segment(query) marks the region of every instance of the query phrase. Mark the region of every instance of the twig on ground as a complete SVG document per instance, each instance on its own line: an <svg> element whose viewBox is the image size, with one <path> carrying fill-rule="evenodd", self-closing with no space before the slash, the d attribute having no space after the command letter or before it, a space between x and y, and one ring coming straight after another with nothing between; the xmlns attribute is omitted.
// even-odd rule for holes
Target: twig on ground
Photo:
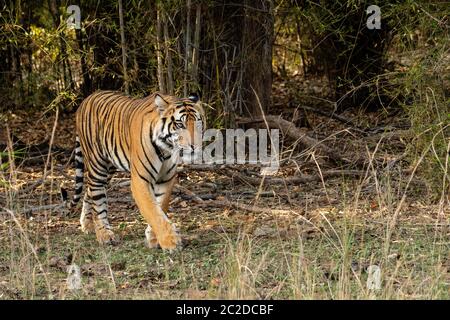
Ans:
<svg viewBox="0 0 450 320"><path fill-rule="evenodd" d="M53 210L60 209L65 207L65 204L63 203L59 203L57 204L53 204L38 206L29 207L19 211L16 211L17 214L26 215L24 216L29 217L31 216L33 212L48 210ZM10 211L0 211L0 214L5 214L9 212Z"/></svg>
<svg viewBox="0 0 450 320"><path fill-rule="evenodd" d="M299 184L312 182L319 181L323 178L323 179L327 178L343 176L361 176L365 174L365 170L330 170L322 172L322 177L319 175L310 175L290 177L286 178L282 177L270 177L268 176L264 178L264 184L268 185L279 184ZM263 178L256 177L242 176L241 174L240 178L245 181L251 184L255 185L259 185L263 179Z"/></svg>
<svg viewBox="0 0 450 320"><path fill-rule="evenodd" d="M203 199L202 199L193 192L182 186L178 184L174 187L177 189L191 197L193 198L191 199L197 203L203 203Z"/></svg>
<svg viewBox="0 0 450 320"><path fill-rule="evenodd" d="M397 131L384 132L380 133L376 133L372 135L365 137L364 140L367 144L369 142L372 143L376 143L381 139L387 140L400 139L407 136L410 132L409 130L395 130Z"/></svg>
<svg viewBox="0 0 450 320"><path fill-rule="evenodd" d="M231 207L236 209L241 210L258 213L275 214L286 214L291 213L291 210L265 208L252 205L248 205L240 203L235 201L225 200L216 200L212 201L202 201L201 203L197 203L197 206L206 207L225 207L227 208Z"/></svg>
<svg viewBox="0 0 450 320"><path fill-rule="evenodd" d="M328 117L339 121L345 124L348 124L354 127L358 132L365 133L363 129L358 126L353 120L346 118L333 112L331 113L318 109L302 105L297 106L307 111L309 111Z"/></svg>

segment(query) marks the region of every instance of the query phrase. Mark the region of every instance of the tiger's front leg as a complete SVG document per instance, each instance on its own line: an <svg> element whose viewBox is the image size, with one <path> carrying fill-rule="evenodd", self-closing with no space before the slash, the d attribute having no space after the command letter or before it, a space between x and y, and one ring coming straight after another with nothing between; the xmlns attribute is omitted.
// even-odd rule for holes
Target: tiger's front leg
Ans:
<svg viewBox="0 0 450 320"><path fill-rule="evenodd" d="M156 182L156 183L151 185L151 191L153 191L156 198L157 202L166 215L169 209L170 200L173 188L176 183L177 179L176 174L173 174L171 178ZM149 224L145 231L146 241L149 248L158 248L159 244L157 239L155 233Z"/></svg>
<svg viewBox="0 0 450 320"><path fill-rule="evenodd" d="M131 181L131 189L137 205L140 211L150 228L147 228L146 234L149 234L148 238L152 240L151 244L155 245L156 241L164 249L174 249L181 244L181 239L176 230L175 226L168 219L163 209L158 201L154 191L149 187L150 181L144 180L146 178L132 172ZM162 204L166 202L168 206L168 200L163 200ZM173 178L172 187L175 180Z"/></svg>

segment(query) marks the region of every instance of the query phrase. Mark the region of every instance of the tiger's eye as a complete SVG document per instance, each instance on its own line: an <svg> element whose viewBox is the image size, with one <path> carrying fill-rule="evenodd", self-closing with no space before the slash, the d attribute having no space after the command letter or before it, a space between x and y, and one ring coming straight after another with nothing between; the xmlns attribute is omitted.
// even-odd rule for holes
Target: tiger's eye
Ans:
<svg viewBox="0 0 450 320"><path fill-rule="evenodd" d="M176 124L176 127L179 129L184 129L185 127L183 123L181 122L180 122Z"/></svg>

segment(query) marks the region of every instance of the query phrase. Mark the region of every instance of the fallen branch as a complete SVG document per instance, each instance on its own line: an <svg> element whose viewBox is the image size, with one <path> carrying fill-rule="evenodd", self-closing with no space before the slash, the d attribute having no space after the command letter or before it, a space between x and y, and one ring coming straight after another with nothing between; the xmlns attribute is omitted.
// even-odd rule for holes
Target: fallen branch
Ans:
<svg viewBox="0 0 450 320"><path fill-rule="evenodd" d="M213 201L202 201L201 203L197 203L197 206L204 207L223 207L227 208L231 207L236 209L241 210L257 213L276 214L287 214L291 212L290 210L276 209L265 208L252 205L248 205L237 202L232 202L229 200L215 200Z"/></svg>
<svg viewBox="0 0 450 320"><path fill-rule="evenodd" d="M202 199L193 192L186 188L178 184L175 187L175 188L184 193L188 195L194 201L198 203L202 203L203 201L203 199Z"/></svg>
<svg viewBox="0 0 450 320"><path fill-rule="evenodd" d="M356 164L359 166L363 166L366 162L365 156L360 156L355 159L348 159L343 156L340 152L323 144L323 141L320 141L307 135L304 129L297 128L294 123L289 121L285 120L278 116L269 115L265 117L268 125L272 128L277 128L286 136L292 139L297 141L306 148L312 149L316 149L323 154L332 160L336 162L344 161L343 162ZM262 118L251 119L249 118L239 118L236 120L240 123L249 123L262 122L265 120Z"/></svg>
<svg viewBox="0 0 450 320"><path fill-rule="evenodd" d="M364 130L359 127L353 120L349 119L348 119L333 112L331 113L324 111L323 110L310 107L301 105L297 106L307 111L310 111L339 121L345 124L348 124L354 127L359 132L364 133Z"/></svg>
<svg viewBox="0 0 450 320"><path fill-rule="evenodd" d="M197 171L201 172L206 171L215 171L227 169L230 169L241 170L244 166L246 169L251 168L259 168L263 167L259 164L247 164L243 165L233 164L183 164L177 168L177 172L180 173L193 171Z"/></svg>
<svg viewBox="0 0 450 320"><path fill-rule="evenodd" d="M19 211L16 211L17 214L25 215L26 217L30 217L32 214L34 212L46 210L53 210L65 208L65 204L64 203L60 203L58 204L54 204L38 206L30 207L24 209ZM9 212L7 211L1 211L0 214L6 214Z"/></svg>
<svg viewBox="0 0 450 320"><path fill-rule="evenodd" d="M286 178L280 177L272 177L268 176L264 177L259 177L241 176L240 178L245 181L251 184L259 186L262 182L267 185L284 184L291 185L307 183L318 181L321 181L321 179L344 176L361 176L365 174L365 170L331 170L322 172L322 176L318 175L310 175L290 177Z"/></svg>
<svg viewBox="0 0 450 320"><path fill-rule="evenodd" d="M264 179L264 184L268 185L283 184L293 185L298 184L313 182L328 178L346 176L350 176L355 177L364 175L367 172L363 170L330 170L322 172L322 177L319 175L308 175L289 177L288 178L267 176L259 177L253 177L238 173L236 174L238 178L253 185L260 185L262 180ZM174 188L174 193L181 192L187 195L186 199L191 200L207 200L214 197L210 195L207 195L203 198L195 194L188 189L178 184ZM120 186L121 187L130 185L130 181L129 179L116 184L114 187ZM121 199L117 199L119 203ZM230 175L234 177L234 174ZM111 199L107 200L111 202ZM270 191L269 194L270 197Z"/></svg>
<svg viewBox="0 0 450 320"><path fill-rule="evenodd" d="M27 217L31 217L34 212L37 212L47 210L51 210L66 209L66 204L63 202L60 203L52 204L37 206L28 207L24 209L16 211L17 214L25 215ZM123 198L108 198L108 203L127 203L135 201L130 197L125 197ZM6 214L9 212L5 211L0 211L0 214Z"/></svg>
<svg viewBox="0 0 450 320"><path fill-rule="evenodd" d="M290 212L289 210L285 210L264 208L256 206L248 205L237 202L233 202L227 199L225 200L217 200L201 199L204 198L200 195L196 195L194 192L189 191L187 195L190 199L183 199L186 200L190 200L194 202L195 206L204 207L223 207L227 208L231 207L236 209L253 212L259 213L276 214L286 214ZM130 199L110 199L107 201L116 202L126 202L133 201ZM208 197L212 195L207 195Z"/></svg>
<svg viewBox="0 0 450 320"><path fill-rule="evenodd" d="M25 194L27 195L32 191L43 183L45 179L41 178L39 178L31 184L26 186L26 188L19 189L20 192Z"/></svg>
<svg viewBox="0 0 450 320"><path fill-rule="evenodd" d="M369 143L377 143L382 139L386 141L395 140L400 140L401 138L405 138L409 135L411 134L409 130L395 130L397 131L393 131L378 133L368 136L364 138L364 142Z"/></svg>

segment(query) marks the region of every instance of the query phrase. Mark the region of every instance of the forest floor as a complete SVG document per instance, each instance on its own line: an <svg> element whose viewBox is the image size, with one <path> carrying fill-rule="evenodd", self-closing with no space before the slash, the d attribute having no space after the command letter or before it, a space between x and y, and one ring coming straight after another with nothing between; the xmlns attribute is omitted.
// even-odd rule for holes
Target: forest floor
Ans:
<svg viewBox="0 0 450 320"><path fill-rule="evenodd" d="M179 187L174 192L169 217L179 227L184 243L183 250L170 253L159 249L148 249L144 244L145 225L132 199L127 174L118 174L112 180L108 192L110 221L120 241L117 246L99 246L94 235L85 235L80 230L79 217L67 215L58 205L61 201L59 193L61 184L72 191L74 171L69 161L74 138L73 114L59 114L53 147L67 152L52 153L47 162L47 154L30 159L16 159L13 167L3 168L0 199L2 210L0 214L0 299L203 299L207 298L296 299L450 299L450 242L449 211L446 196L436 197L428 183L417 176L419 164L412 165L405 161L406 137L403 131L405 120L401 115L393 117L385 110L362 116L350 111L343 114L359 126L359 132L341 121L306 111L309 135L338 150L348 159L354 159L356 154L368 156L366 165L358 167L351 163L335 163L310 149L304 150L294 142L284 142L283 162L276 179L270 177L263 182L257 166L219 166L213 170L187 168L180 173ZM35 145L50 140L55 118L55 112L21 112L14 114L8 125L14 134L27 143ZM68 268L75 265L80 267L82 285L74 291L68 285ZM279 99L277 105L284 119L296 121L295 107L286 109L287 100ZM285 98L289 86L278 85L276 94ZM361 132L361 128L370 128L369 134ZM376 269L381 271L378 283Z"/></svg>

